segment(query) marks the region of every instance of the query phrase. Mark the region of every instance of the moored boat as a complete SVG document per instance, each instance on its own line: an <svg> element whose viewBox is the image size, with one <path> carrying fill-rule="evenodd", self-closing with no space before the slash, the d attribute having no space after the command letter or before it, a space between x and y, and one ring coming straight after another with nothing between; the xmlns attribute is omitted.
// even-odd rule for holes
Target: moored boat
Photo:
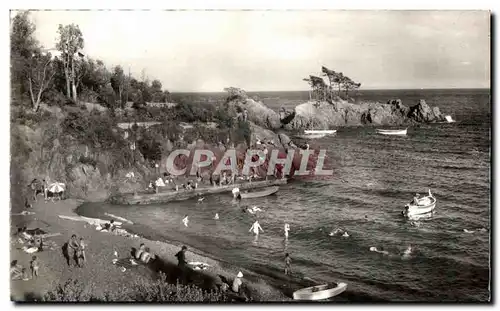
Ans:
<svg viewBox="0 0 500 311"><path fill-rule="evenodd" d="M299 138L306 139L317 139L325 137L328 134L320 133L318 134L306 134L298 135Z"/></svg>
<svg viewBox="0 0 500 311"><path fill-rule="evenodd" d="M248 192L243 192L239 193L239 194L242 199L245 198L257 198L271 195L275 193L279 190L279 187L277 186L273 186L260 191ZM233 194L235 193L233 190Z"/></svg>
<svg viewBox="0 0 500 311"><path fill-rule="evenodd" d="M330 298L336 296L345 291L347 287L347 283L340 283L336 284L335 283L331 284L326 284L315 286L310 287L298 290L293 293L293 299L298 300L321 300Z"/></svg>
<svg viewBox="0 0 500 311"><path fill-rule="evenodd" d="M387 135L407 135L407 128L403 130L392 130L376 129L376 130L378 134Z"/></svg>
<svg viewBox="0 0 500 311"><path fill-rule="evenodd" d="M337 130L304 130L304 133L307 134L333 134L337 132Z"/></svg>
<svg viewBox="0 0 500 311"><path fill-rule="evenodd" d="M429 193L428 196L427 196L417 199L416 205L414 201L413 203L406 204L405 208L402 212L405 217L410 217L428 214L432 212L435 208L436 202L437 202L436 198L432 195L431 191L429 189Z"/></svg>
<svg viewBox="0 0 500 311"><path fill-rule="evenodd" d="M455 119L454 121L450 115L446 115L448 116L445 116L445 118L448 124L449 123L454 123L455 121Z"/></svg>

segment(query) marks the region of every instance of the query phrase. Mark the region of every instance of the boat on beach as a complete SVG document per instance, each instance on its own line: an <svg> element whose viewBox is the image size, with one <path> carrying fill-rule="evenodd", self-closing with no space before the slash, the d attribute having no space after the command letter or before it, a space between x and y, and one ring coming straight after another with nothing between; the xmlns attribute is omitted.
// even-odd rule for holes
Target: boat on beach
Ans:
<svg viewBox="0 0 500 311"><path fill-rule="evenodd" d="M246 192L241 192L240 195L242 199L245 198L257 198L271 195L275 193L279 190L279 187L277 186L273 186L260 191Z"/></svg>
<svg viewBox="0 0 500 311"><path fill-rule="evenodd" d="M417 217L428 214L432 213L435 208L436 202L437 202L436 198L432 194L429 189L429 194L426 196L418 199L416 205L414 201L405 205L405 209L401 213L406 217L411 218L416 216Z"/></svg>
<svg viewBox="0 0 500 311"><path fill-rule="evenodd" d="M309 287L295 291L293 294L293 299L298 300L322 300L330 298L338 295L345 291L347 287L347 283L333 283L331 284L325 284Z"/></svg>
<svg viewBox="0 0 500 311"><path fill-rule="evenodd" d="M378 134L387 135L407 135L407 128L403 130L397 129L399 130L390 130L380 129L376 129L376 131Z"/></svg>

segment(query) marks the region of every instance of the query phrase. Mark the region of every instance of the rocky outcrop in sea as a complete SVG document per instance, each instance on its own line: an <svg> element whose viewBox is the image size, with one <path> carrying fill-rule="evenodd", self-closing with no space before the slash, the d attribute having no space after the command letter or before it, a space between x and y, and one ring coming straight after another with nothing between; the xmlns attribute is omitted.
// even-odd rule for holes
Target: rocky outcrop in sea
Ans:
<svg viewBox="0 0 500 311"><path fill-rule="evenodd" d="M420 100L418 104L410 107L405 106L400 99L390 100L386 103L373 102L351 103L341 100L332 103L328 102L320 102L310 101L299 105L295 107L295 117L287 124L283 126L288 129L295 130L309 128L320 129L324 129L332 127L369 125L399 125L411 123L425 123L440 122L445 120L438 107L431 108L424 100Z"/></svg>

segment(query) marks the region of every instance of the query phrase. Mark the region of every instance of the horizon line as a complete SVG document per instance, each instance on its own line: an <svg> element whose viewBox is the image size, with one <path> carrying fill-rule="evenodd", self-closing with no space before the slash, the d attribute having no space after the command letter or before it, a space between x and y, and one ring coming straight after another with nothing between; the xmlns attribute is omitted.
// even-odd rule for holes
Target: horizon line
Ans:
<svg viewBox="0 0 500 311"><path fill-rule="evenodd" d="M441 87L423 88L418 87L416 88L364 88L357 91L379 91L410 90L491 90L491 87L469 87L465 88L457 87L445 87L439 88ZM247 93L264 92L306 92L311 91L306 89L304 90L247 90L240 88ZM225 93L225 90L217 91L209 91L189 90L191 91L185 90L178 90L176 91L168 91L172 94L177 93Z"/></svg>

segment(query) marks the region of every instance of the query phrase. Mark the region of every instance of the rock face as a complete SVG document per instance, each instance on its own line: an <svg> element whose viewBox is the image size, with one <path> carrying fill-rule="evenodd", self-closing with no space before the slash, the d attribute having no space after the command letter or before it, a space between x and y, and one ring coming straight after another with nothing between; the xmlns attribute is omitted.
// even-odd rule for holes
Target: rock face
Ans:
<svg viewBox="0 0 500 311"><path fill-rule="evenodd" d="M425 100L420 100L418 104L410 108L408 116L411 119L417 122L439 122L445 120L438 107L433 107L432 110L430 106L426 104Z"/></svg>
<svg viewBox="0 0 500 311"><path fill-rule="evenodd" d="M254 99L246 98L248 99L235 101L234 104L244 110L245 108L248 112L248 120L253 122L258 125L265 128L275 129L281 126L280 118L278 113L271 109L261 102L253 100Z"/></svg>
<svg viewBox="0 0 500 311"><path fill-rule="evenodd" d="M342 126L377 125L399 125L414 122L436 122L444 120L444 116L440 112L438 107L430 108L423 99L416 105L409 108L404 105L400 99L395 100L391 100L384 104L376 102L367 102L359 104L355 104L340 100L333 103L310 101L296 106L294 119L285 127L289 129L305 129L309 128L318 129L326 129L330 127Z"/></svg>

